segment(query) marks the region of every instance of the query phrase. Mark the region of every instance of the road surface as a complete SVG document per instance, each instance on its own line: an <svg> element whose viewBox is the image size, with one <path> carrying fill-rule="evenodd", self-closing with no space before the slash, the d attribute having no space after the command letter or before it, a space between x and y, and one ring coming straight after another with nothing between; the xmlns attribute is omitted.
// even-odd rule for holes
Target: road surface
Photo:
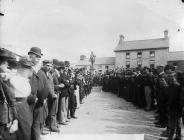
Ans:
<svg viewBox="0 0 184 140"><path fill-rule="evenodd" d="M60 127L61 133L53 133L43 136L43 140L60 139L64 140L65 139L80 139L80 140L88 138L101 140L102 139L107 140L107 138L112 139L116 138L117 140L121 139L144 140L142 139L149 140L154 140L163 139L160 135L164 129L155 127L153 123L154 119L155 112L145 112L144 110L138 109L132 105L132 103L127 102L123 99L118 97L114 94L102 91L100 87L95 87L90 95L85 99L85 103L81 105L79 109L77 109L76 115L79 119L71 119L69 125ZM133 135L137 133L139 135Z"/></svg>

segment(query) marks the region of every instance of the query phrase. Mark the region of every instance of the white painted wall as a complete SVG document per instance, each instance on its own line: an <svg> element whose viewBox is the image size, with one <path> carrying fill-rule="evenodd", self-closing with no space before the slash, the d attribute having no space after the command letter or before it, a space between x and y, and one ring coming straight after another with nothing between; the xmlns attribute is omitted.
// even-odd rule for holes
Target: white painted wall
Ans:
<svg viewBox="0 0 184 140"><path fill-rule="evenodd" d="M137 62L138 60L142 60L142 66L145 67L143 66L148 66L149 68L150 64L150 60L155 60L155 66L162 65L166 65L168 60L168 49L158 49L153 51L155 51L155 57L151 58L150 55L150 50L143 50L142 53L142 58L137 58L137 52L139 51L126 51L130 53L130 59L126 59L126 52L116 52L115 55L116 56L115 61L115 67L126 67L126 61L130 61L130 67L137 67Z"/></svg>
<svg viewBox="0 0 184 140"><path fill-rule="evenodd" d="M114 65L106 65L102 64L103 65L94 65L95 71L99 72L97 71L102 70L102 74L103 73L107 70L106 67L107 66L109 67L109 70L111 70L115 68L115 66Z"/></svg>

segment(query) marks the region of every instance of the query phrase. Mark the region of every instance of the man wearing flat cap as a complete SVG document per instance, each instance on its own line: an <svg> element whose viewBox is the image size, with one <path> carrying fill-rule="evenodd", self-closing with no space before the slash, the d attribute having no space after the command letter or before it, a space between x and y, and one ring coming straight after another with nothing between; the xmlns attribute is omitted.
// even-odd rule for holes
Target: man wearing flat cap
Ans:
<svg viewBox="0 0 184 140"><path fill-rule="evenodd" d="M158 109L159 115L159 121L155 123L157 127L165 128L167 125L167 120L168 122L167 115L167 91L168 89L167 76L164 71L164 67L161 65L159 66L157 66L157 70L158 76L156 84L157 94L158 105L159 111Z"/></svg>
<svg viewBox="0 0 184 140"><path fill-rule="evenodd" d="M58 96L55 91L55 87L54 85L52 73L51 73L53 69L52 68L52 61L48 60L44 60L43 63L43 67L42 69L45 73L47 77L49 88L50 86L50 91L47 102L48 104L48 113L47 120L46 122L50 130L51 131L56 132L60 132L60 131L57 127L56 115L57 113L58 97Z"/></svg>
<svg viewBox="0 0 184 140"><path fill-rule="evenodd" d="M43 81L42 82L40 86L41 86L40 90L40 94L38 94L38 104L43 104L43 107L46 108L46 102L45 102L48 97L49 102L49 113L48 120L49 128L50 130L55 132L59 132L59 130L56 126L56 111L55 113L57 102L57 95L55 93L54 88L53 79L50 73L50 72L52 68L52 62L48 60L44 60L43 62L43 66L38 72L39 80ZM44 112L43 117L40 123L41 123L41 130L43 130L44 124L47 117L47 114L48 112Z"/></svg>

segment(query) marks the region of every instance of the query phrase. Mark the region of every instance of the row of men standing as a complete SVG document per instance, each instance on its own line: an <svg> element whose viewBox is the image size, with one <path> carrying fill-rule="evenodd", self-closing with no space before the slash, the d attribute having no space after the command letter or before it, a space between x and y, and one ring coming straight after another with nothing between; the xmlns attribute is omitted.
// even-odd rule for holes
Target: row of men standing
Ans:
<svg viewBox="0 0 184 140"><path fill-rule="evenodd" d="M11 125L10 127L6 127L9 122L3 122L3 120L0 120L0 137L7 140L11 139L26 140L40 140L40 135L45 134L43 129L46 125L50 131L60 132L59 125L66 125L69 123L69 119L72 118L76 119L75 112L77 105L77 100L75 92L78 86L80 100L79 103L82 103L83 98L90 93L91 88L90 84L90 73L85 77L82 70L74 71L70 70L68 65L65 63L56 59L52 61L46 60L43 61L43 65L41 69L39 65L42 56L41 49L37 47L32 47L28 53L29 56L29 60L23 58L20 62L21 67L18 71L23 73L18 73L23 76L30 79L26 86L28 87L30 83L30 91L25 91L30 93L25 96L20 96L17 94L14 95L13 91L19 86L19 91L23 91L26 82L21 82L20 78L15 78L14 82L10 82L14 80L9 80L12 87L12 98L13 105L10 104L8 99L6 102L7 106L13 106L14 114L18 114L17 117L13 117L12 122L16 122L18 126L18 130L14 129L15 133L11 131L11 133L15 134L15 138L13 135L5 135L5 132L9 133L9 132L15 125ZM4 56L5 52L1 54L4 60L1 64L1 68L5 67L4 66L5 62L11 62L6 58L10 58L10 56L5 55ZM0 116L0 119L2 118L9 117L9 114L4 114L3 111L6 112L6 108L1 108L1 110L4 115ZM7 92L2 86L1 91L1 95L7 95ZM1 96L2 98L3 107L5 104L4 99L7 96ZM1 78L1 83L5 84L4 80L5 79ZM15 86L19 81L19 85ZM29 74L27 73L29 69Z"/></svg>
<svg viewBox="0 0 184 140"><path fill-rule="evenodd" d="M184 72L180 71L176 72L175 67L167 65L168 66L158 66L157 69L151 69L146 67L143 69L129 70L118 72L108 72L104 74L102 80L103 86L103 90L106 91L112 92L123 98L129 102L132 102L136 107L141 109L145 109L145 111L149 111L157 109L156 113L159 115L154 118L159 121L155 122L156 127L167 128L165 132L164 131L162 136L168 137L168 140L172 140L175 133L175 139L179 140L182 138L181 133L181 126L182 110L184 102L183 98L184 96Z"/></svg>

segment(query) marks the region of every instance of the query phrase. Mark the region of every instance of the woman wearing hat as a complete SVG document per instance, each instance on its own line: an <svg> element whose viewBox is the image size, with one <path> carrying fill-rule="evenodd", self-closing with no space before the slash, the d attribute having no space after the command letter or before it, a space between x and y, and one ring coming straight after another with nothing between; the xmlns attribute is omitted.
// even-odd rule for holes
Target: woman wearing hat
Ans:
<svg viewBox="0 0 184 140"><path fill-rule="evenodd" d="M29 77L31 77L33 72L32 68L31 68L33 64L31 62L24 58L22 58L19 62L17 70L17 75L12 78L11 78L10 82L11 82L14 88L15 94L16 104L16 108L18 115L18 130L16 133L18 140L22 139L25 140L30 140L31 138L31 129L33 117L31 109L27 101L27 97L31 94L31 87L29 81Z"/></svg>
<svg viewBox="0 0 184 140"><path fill-rule="evenodd" d="M17 131L18 128L17 113L15 106L14 95L13 87L12 86L9 79L10 79L10 72L12 72L8 69L9 65L8 63L13 60L14 60L13 54L8 51L4 49L0 48L0 139L12 140L16 140L16 135L14 135L14 132ZM12 112L9 112L10 111Z"/></svg>

